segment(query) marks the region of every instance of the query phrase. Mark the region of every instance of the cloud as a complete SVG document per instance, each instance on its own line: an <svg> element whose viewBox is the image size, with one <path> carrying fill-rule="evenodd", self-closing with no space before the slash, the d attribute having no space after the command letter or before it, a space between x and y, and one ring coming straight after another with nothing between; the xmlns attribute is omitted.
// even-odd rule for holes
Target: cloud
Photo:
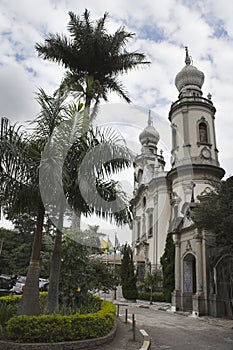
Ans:
<svg viewBox="0 0 233 350"><path fill-rule="evenodd" d="M15 0L1 0L0 5L0 46L1 50L0 63L0 115L5 115L16 121L23 122L36 116L39 108L34 95L40 86L49 94L52 94L59 84L64 72L62 67L39 58L35 50L35 42L43 42L45 35L50 32L64 33L68 35L67 26L69 20L68 11L72 11L80 15L87 9L91 11L91 18L96 19L100 18L105 12L109 12L107 27L111 33L121 26L125 26L126 30L136 33L134 39L129 42L128 50L144 52L151 62L150 66L133 71L126 75L119 77L129 92L133 105L142 107L143 112L131 112L119 109L113 110L111 115L99 116L100 120L107 122L111 120L118 123L133 123L127 132L123 130L124 136L134 138L140 151L138 135L147 121L147 113L150 108L156 117L154 122L161 135L161 147L170 146L170 127L168 121L168 115L171 102L177 100L178 92L174 84L175 75L183 68L185 55L184 46L188 46L195 66L205 73L205 81L203 88L204 97L210 92L213 96L212 101L217 108L216 119L216 131L220 162L226 169L227 174L232 174L232 130L233 126L232 111L233 75L231 74L233 58L233 23L232 19L233 2L225 0L198 0L194 2L189 0L160 0L156 1L146 0L123 0L113 1L101 0L97 1L91 0L80 1L72 0L43 0L36 2L25 0L17 0L17 6ZM124 104L118 96L109 94L109 103ZM141 128L134 128L136 123Z"/></svg>

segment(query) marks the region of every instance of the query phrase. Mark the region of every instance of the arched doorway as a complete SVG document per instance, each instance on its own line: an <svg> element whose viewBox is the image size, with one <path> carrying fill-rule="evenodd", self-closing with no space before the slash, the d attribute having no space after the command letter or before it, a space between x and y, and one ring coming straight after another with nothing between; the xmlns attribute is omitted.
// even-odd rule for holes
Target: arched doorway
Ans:
<svg viewBox="0 0 233 350"><path fill-rule="evenodd" d="M216 264L214 268L214 275L215 291L217 298L217 312L218 316L223 316L233 318L233 255L227 254L221 257Z"/></svg>
<svg viewBox="0 0 233 350"><path fill-rule="evenodd" d="M183 309L186 311L192 311L192 297L196 292L196 259L194 255L190 253L189 253L184 257L183 262Z"/></svg>

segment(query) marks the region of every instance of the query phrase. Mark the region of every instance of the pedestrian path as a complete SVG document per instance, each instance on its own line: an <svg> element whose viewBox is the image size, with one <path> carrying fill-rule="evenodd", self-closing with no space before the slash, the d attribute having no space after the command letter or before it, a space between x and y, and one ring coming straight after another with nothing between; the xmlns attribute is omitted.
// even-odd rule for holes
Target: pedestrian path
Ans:
<svg viewBox="0 0 233 350"><path fill-rule="evenodd" d="M144 339L138 328L135 329L135 339L133 336L132 328L132 324L129 322L127 323L126 324L122 318L118 318L117 321L117 329L115 338L109 343L101 345L101 346L94 348L97 350L137 350L141 349L143 342Z"/></svg>
<svg viewBox="0 0 233 350"><path fill-rule="evenodd" d="M171 303L161 302L153 302L151 305L149 301L141 300L137 300L137 302L133 305L140 308L148 308L155 311L157 310L170 312L173 313L171 310ZM233 319L218 318L210 316L200 316L196 318L201 321L206 322L213 325L222 327L230 329L233 329ZM120 310L122 306L129 306L133 304L129 302L122 297L118 297L114 301L113 295L105 293L104 298L110 300L117 305L120 305ZM192 317L191 313L175 312L175 314L177 314L181 315L185 317Z"/></svg>

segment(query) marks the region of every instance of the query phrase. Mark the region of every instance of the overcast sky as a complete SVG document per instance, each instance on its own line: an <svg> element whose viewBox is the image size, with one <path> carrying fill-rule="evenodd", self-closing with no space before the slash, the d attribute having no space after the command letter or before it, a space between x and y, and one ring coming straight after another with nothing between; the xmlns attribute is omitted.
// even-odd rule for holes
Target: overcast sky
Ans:
<svg viewBox="0 0 233 350"><path fill-rule="evenodd" d="M169 164L170 128L167 118L170 106L179 96L174 83L175 75L183 68L185 55L184 46L188 46L194 65L206 74L203 89L204 98L210 91L214 105L217 109L216 122L217 145L219 150L219 158L221 165L226 171L227 177L233 174L232 134L233 126L233 76L232 72L233 60L233 2L226 0L208 0L204 1L180 0L119 0L115 1L99 0L42 0L38 1L22 0L0 0L0 114L9 118L13 122L23 123L34 119L40 110L34 94L42 87L49 95L59 86L64 71L62 67L38 57L35 47L36 42L44 42L44 36L50 32L67 34L68 12L72 11L81 16L86 7L90 11L92 20L103 16L104 12L109 12L108 28L111 33L121 26L136 35L128 46L128 50L144 52L152 64L148 67L134 71L121 78L130 95L133 105L129 107L115 95L109 96L109 105L103 104L96 124L110 124L118 128L136 152L140 149L137 136L146 124L148 110L151 109L155 127L160 131L160 146L165 152L165 156ZM120 240L125 241L124 231L113 230L119 232ZM111 227L103 222L101 229ZM90 220L89 224L96 224L95 220ZM127 181L132 183L127 174Z"/></svg>

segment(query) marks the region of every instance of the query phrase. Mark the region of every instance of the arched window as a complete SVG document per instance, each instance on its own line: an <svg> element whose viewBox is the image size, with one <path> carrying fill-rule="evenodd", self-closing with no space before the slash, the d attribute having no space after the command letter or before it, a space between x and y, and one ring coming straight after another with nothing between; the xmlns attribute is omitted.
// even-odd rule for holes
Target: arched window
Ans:
<svg viewBox="0 0 233 350"><path fill-rule="evenodd" d="M192 254L188 253L183 260L183 276L184 288L184 292L195 293L196 293L196 259Z"/></svg>
<svg viewBox="0 0 233 350"><path fill-rule="evenodd" d="M138 220L137 225L137 240L140 240L141 230L141 222L142 221Z"/></svg>
<svg viewBox="0 0 233 350"><path fill-rule="evenodd" d="M172 124L172 148L173 150L177 148L178 147L177 138L177 129L176 125Z"/></svg>
<svg viewBox="0 0 233 350"><path fill-rule="evenodd" d="M137 182L140 183L142 178L143 170L141 169L139 169L137 178Z"/></svg>
<svg viewBox="0 0 233 350"><path fill-rule="evenodd" d="M199 125L199 139L200 143L206 143L204 144L208 143L208 128L206 123L205 122L201 122Z"/></svg>
<svg viewBox="0 0 233 350"><path fill-rule="evenodd" d="M152 237L153 235L153 214L151 213L149 214L149 218L148 223L149 223L148 227L149 227L148 233L148 237Z"/></svg>

